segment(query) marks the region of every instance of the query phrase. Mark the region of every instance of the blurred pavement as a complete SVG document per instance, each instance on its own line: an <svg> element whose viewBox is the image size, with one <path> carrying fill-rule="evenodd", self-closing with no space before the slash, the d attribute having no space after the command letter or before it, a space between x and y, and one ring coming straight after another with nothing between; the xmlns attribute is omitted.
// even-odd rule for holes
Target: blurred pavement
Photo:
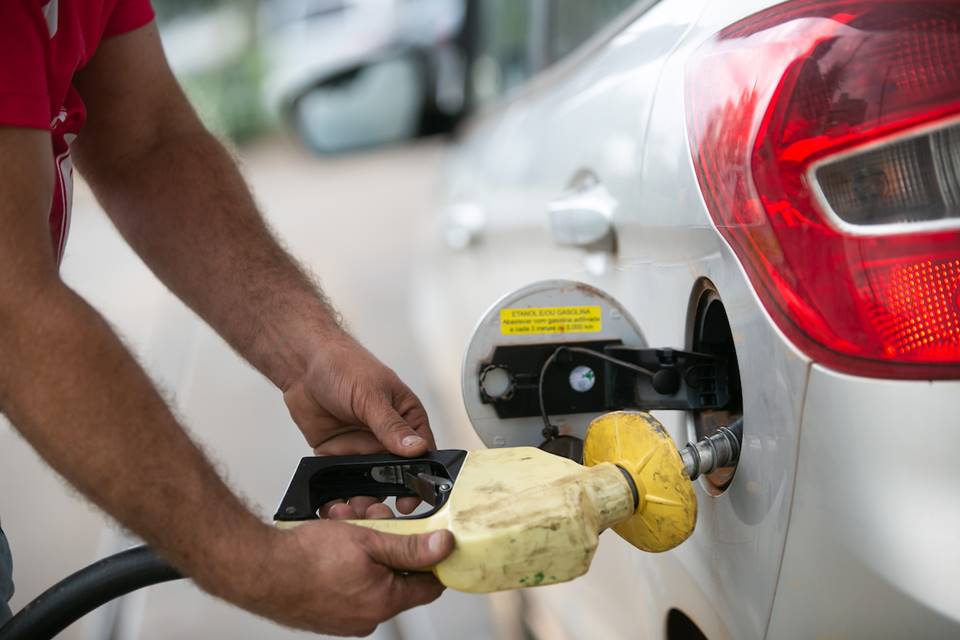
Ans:
<svg viewBox="0 0 960 640"><path fill-rule="evenodd" d="M429 202L445 150L436 142L324 160L316 159L284 141L272 140L241 152L245 172L268 218L290 249L314 271L355 335L404 379L425 401L440 446L451 446L440 407L427 387L427 378L411 347L409 277L416 234L430 214ZM63 277L111 321L174 403L195 437L202 443L231 483L266 518L270 517L300 457L309 453L283 405L279 392L241 360L160 285L119 238L85 186L78 183L71 236L62 270ZM131 542L52 473L10 427L0 422L0 515L14 551L17 590L13 610L68 573ZM112 609L105 608L70 629L63 637L125 640L197 637L243 639L308 637L273 625L205 595L184 580L134 594ZM403 615L378 629L375 638L431 640L455 634L461 640L479 640L499 636L490 623L490 600L448 591L436 604Z"/></svg>

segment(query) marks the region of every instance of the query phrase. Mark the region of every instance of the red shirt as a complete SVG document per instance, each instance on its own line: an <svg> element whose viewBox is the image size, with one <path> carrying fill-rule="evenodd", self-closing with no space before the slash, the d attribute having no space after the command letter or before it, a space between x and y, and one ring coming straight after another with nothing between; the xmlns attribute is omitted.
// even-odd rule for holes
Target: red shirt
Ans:
<svg viewBox="0 0 960 640"><path fill-rule="evenodd" d="M74 74L85 66L95 53L102 39L128 32L147 24L154 16L149 0L0 0L0 125L26 127L50 131L55 178L54 191L49 220L54 251L58 262L62 257L69 225L72 196L72 168L68 146L82 129L86 116L84 104L72 84Z"/></svg>

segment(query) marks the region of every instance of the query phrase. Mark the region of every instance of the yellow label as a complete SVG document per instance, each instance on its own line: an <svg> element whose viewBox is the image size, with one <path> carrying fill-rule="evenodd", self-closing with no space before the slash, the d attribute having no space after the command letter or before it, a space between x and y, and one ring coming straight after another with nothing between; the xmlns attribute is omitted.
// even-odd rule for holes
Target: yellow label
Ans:
<svg viewBox="0 0 960 640"><path fill-rule="evenodd" d="M566 307L517 308L501 309L500 314L501 335L534 334L583 333L593 333L600 332L602 328L602 306L568 306Z"/></svg>

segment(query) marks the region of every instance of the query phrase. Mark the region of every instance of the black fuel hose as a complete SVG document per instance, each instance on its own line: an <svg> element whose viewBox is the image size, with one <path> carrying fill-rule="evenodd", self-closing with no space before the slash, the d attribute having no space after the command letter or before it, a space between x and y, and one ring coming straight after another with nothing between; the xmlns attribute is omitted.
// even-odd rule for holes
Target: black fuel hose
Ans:
<svg viewBox="0 0 960 640"><path fill-rule="evenodd" d="M114 599L147 586L181 578L182 574L147 546L137 546L107 557L74 573L53 586L29 603L4 625L0 627L0 640L46 640L54 637L68 626L93 610Z"/></svg>

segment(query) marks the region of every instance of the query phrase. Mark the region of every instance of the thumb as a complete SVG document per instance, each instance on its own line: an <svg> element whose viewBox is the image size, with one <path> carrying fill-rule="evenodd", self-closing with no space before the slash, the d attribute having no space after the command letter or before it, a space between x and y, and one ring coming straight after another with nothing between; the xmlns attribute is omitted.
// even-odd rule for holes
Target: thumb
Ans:
<svg viewBox="0 0 960 640"><path fill-rule="evenodd" d="M403 456L413 456L420 455L426 452L429 444L403 418L383 396L379 401L372 403L364 416L359 416L367 425L385 448L392 453Z"/></svg>
<svg viewBox="0 0 960 640"><path fill-rule="evenodd" d="M431 533L416 535L398 535L375 532L368 541L367 553L375 562L400 571L427 571L444 559L454 550L454 539L452 533L446 530L439 530Z"/></svg>

